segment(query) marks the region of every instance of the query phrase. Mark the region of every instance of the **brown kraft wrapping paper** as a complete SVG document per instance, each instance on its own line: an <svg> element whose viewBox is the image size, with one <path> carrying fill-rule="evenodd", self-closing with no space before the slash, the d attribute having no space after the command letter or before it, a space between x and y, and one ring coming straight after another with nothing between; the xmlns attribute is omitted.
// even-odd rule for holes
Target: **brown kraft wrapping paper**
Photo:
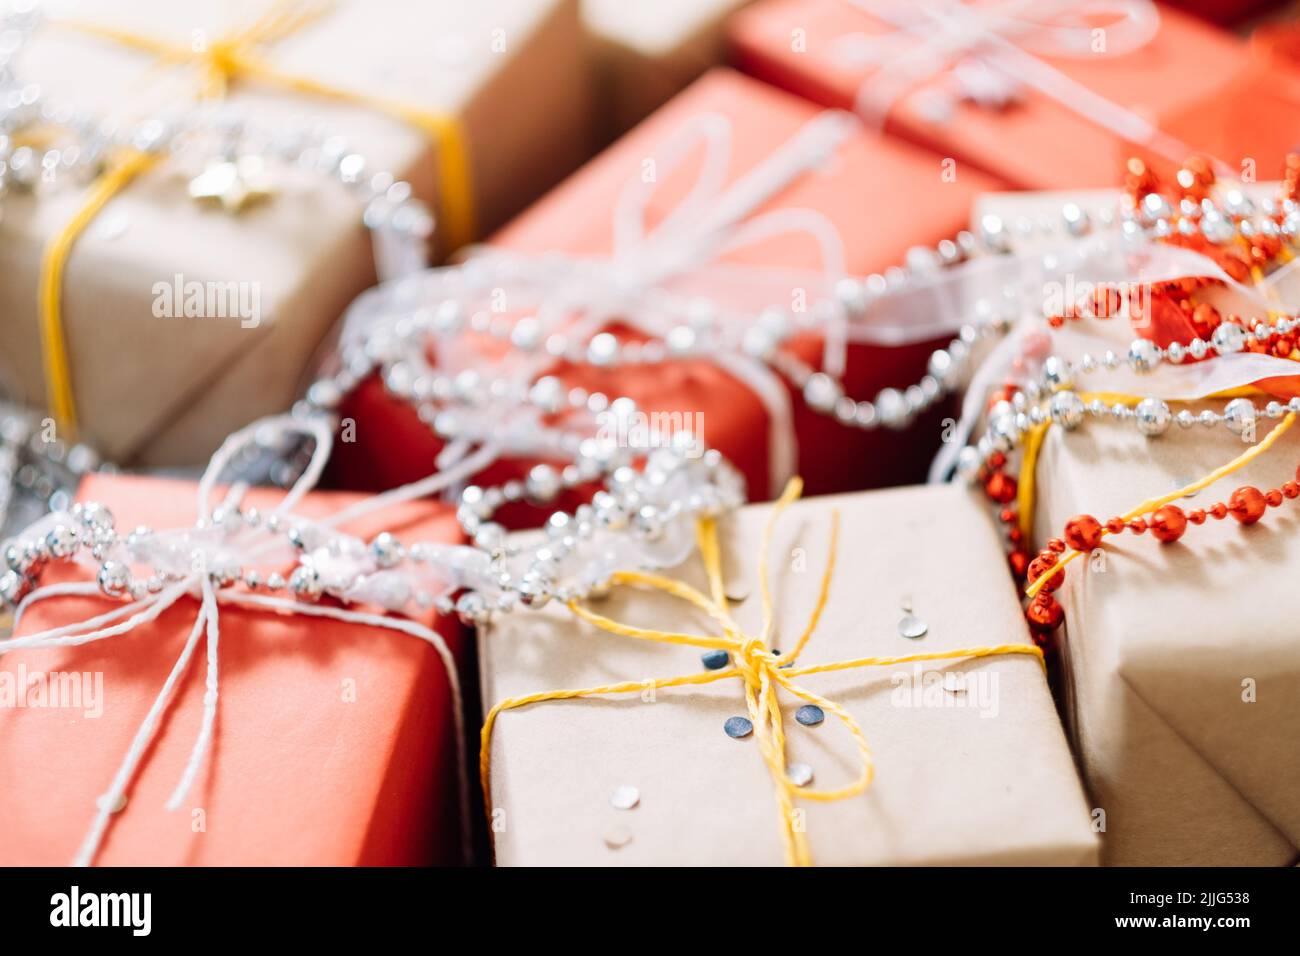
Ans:
<svg viewBox="0 0 1300 956"><path fill-rule="evenodd" d="M860 722L875 756L875 781L863 795L835 803L801 803L813 862L824 865L919 864L1092 864L1097 856L1089 813L1038 661L1018 654L923 665L948 679L956 694L918 676L913 663L799 677L797 683L844 706ZM636 694L536 704L500 714L491 748L490 807L497 865L781 865L781 822L770 776L753 737L733 740L722 731L726 718L747 713L739 680L655 691L652 701ZM978 503L963 488L923 487L810 499L794 504L776 525L769 556L776 622L771 647L792 646L813 610L830 541L833 508L841 511L840 549L825 611L799 662L810 664L867 656L891 656L1030 641L994 532ZM637 641L597 631L556 605L505 616L480 633L484 705L524 693L701 672L699 648ZM759 633L760 601L756 562L770 506L748 506L720 526L723 564L735 618L747 633ZM829 712L823 725L805 728L793 719L799 699L783 695L788 760L812 765L817 788L839 787L858 775L857 753L848 732ZM591 606L600 614L637 626L716 634L687 604L655 591L620 588ZM919 641L899 636L904 600L929 629ZM626 812L611 807L611 794L624 784L639 788L640 805ZM671 575L706 588L698 553ZM604 839L618 826L631 840L614 849Z"/></svg>
<svg viewBox="0 0 1300 956"><path fill-rule="evenodd" d="M1063 641L1068 719L1088 787L1097 806L1106 811L1103 861L1119 865L1283 865L1300 856L1300 753L1295 745L1300 736L1300 590L1287 584L1300 562L1300 514L1289 502L1245 529L1231 518L1191 527L1176 544L1164 545L1147 535L1107 538L1102 554L1073 564L1058 594L1067 613ZM1243 453L1242 440L1225 429L1173 429L1153 440L1128 427L1090 422L1069 435L1050 429L1039 454L1034 536L1043 541L1079 512L1105 519L1202 476ZM1241 484L1270 489L1295 476L1300 443L1289 433L1275 447L1240 471L1179 503L1186 511L1226 499ZM1189 406L1221 409L1222 401ZM1273 422L1260 422L1260 438Z"/></svg>
<svg viewBox="0 0 1300 956"><path fill-rule="evenodd" d="M1283 865L1300 858L1300 750L1300 640L1300 594L1285 582L1300 560L1300 515L1289 501L1246 529L1230 518L1189 527L1176 545L1127 534L1105 538L1102 553L1073 563L1058 594L1067 616L1061 635L1062 689L1068 730L1093 804L1105 814L1100 858L1109 865ZM1090 419L1071 433L1049 428L1035 468L1034 545L1040 547L1078 513L1105 519L1190 483L1239 456L1248 447L1225 427L1184 429L1174 424L1161 437L1147 438L1130 425ZM1242 484L1271 489L1294 477L1300 460L1300 437L1294 429L1248 467L1177 503L1184 511L1225 500ZM1118 209L1118 191L1095 190L1073 193L987 194L976 204L976 216L995 212L1014 227L1018 219L1057 221L1064 202L1073 201L1096 218L1100 209ZM1091 322L1082 324L1122 355L1134 334L1123 322ZM1094 374L1077 387L1141 391L1142 378ZM1287 302L1300 301L1300 279L1294 275L1277 289ZM1171 405L1175 409L1223 411L1224 400ZM1275 195L1277 184L1259 183L1247 189L1257 200ZM1223 310L1242 311L1246 304L1208 291ZM1255 437L1261 440L1276 422L1261 417ZM1060 239L1035 237L1044 248ZM1272 396L1253 398L1260 407Z"/></svg>
<svg viewBox="0 0 1300 956"><path fill-rule="evenodd" d="M186 183L202 169L201 157L177 155L142 175L110 202L74 245L64 276L62 313L82 437L115 461L150 466L201 465L230 430L285 407L297 396L314 353L350 299L374 282L373 256L357 199L321 173L269 162L274 197L237 216L193 204ZM280 70L456 117L466 139L478 235L499 225L577 165L587 155L591 121L576 0L501 0L490 5L353 2L335 3L298 31L257 53ZM198 72L190 66L162 66L146 53L51 22L40 28L21 56L21 69L50 102L129 120L173 112L194 103ZM38 314L38 283L43 249L85 202L82 190L70 185L39 196L8 195L0 231L0 387L17 401L45 405ZM436 146L422 132L376 110L235 79L227 101L260 128L315 124L344 138L366 158L369 171L389 170L439 211ZM50 21L71 17L189 46L197 34L212 40L259 17L274 1L235 3L217 10L207 3L143 0L130 4L66 0L45 5ZM154 285L179 275L187 282L242 282L256 288L259 315L254 326L239 318L157 318ZM381 49L357 46L355 39L376 21L392 23Z"/></svg>

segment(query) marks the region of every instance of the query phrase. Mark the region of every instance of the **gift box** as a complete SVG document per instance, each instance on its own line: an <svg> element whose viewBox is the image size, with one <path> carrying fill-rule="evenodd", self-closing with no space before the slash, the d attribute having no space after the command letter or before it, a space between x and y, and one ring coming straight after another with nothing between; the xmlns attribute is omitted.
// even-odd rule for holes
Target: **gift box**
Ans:
<svg viewBox="0 0 1300 956"><path fill-rule="evenodd" d="M809 103L728 70L711 72L512 223L494 239L493 249L530 256L558 253L607 257L614 247L615 215L623 188L653 166L656 179L646 215L652 224L665 218L699 181L706 151L697 147L673 170L657 154L693 123L723 120L730 139L725 155L725 183L734 184L824 114ZM851 128L839 142L830 161L795 178L758 206L759 213L786 211L828 223L837 234L848 274L865 275L900 262L909 248L957 234L966 220L973 197L993 181L970 170L946 180L940 159L902 143ZM654 365L604 368L591 364L558 366L554 374L567 386L631 397L646 414L702 416L702 437L743 471L751 498L763 498L779 490L786 476L774 476L769 408L753 388L714 362L691 358ZM907 431L851 429L808 407L801 395L791 394L793 429L798 448L797 469L812 494L919 480L940 437L944 408L931 409ZM440 447L410 406L395 403L374 378L351 395L339 413L356 423L355 440L339 446L333 476L346 488L388 488L426 475ZM844 393L859 399L873 398L885 387L907 388L924 376L931 351L949 336L893 347L851 341L845 354ZM719 263L750 268L758 279L800 274L819 282L823 253L813 235L783 231L722 254ZM814 368L822 363L825 340L820 334L799 333L784 347ZM509 461L490 470L491 479L522 474L527 465ZM789 309L800 290L792 279L772 305ZM616 313L612 328L635 339L637 332L618 325Z"/></svg>
<svg viewBox="0 0 1300 956"><path fill-rule="evenodd" d="M1275 65L1293 69L1300 67L1300 24L1293 15L1281 15L1278 19L1263 22L1251 31L1250 38L1251 48L1258 56Z"/></svg>
<svg viewBox="0 0 1300 956"><path fill-rule="evenodd" d="M1285 508L1258 525L1242 529L1235 520L1208 521L1172 545L1126 535L1107 540L1100 555L1074 564L1057 594L1067 613L1061 646L1069 724L1092 800L1106 812L1102 860L1117 865L1281 865L1293 863L1300 851L1300 811L1294 798L1300 770L1294 743L1300 724L1294 705L1300 674L1292 625L1298 602L1287 572L1300 557L1296 510ZM1122 514L1141 500L1171 491L1227 462L1245 450L1239 438L1223 429L1172 430L1154 441L1128 428L1099 423L1066 436L1050 429L1038 456L1035 528L1039 539L1055 534L1076 514ZM1208 507L1244 484L1267 489L1295 477L1300 445L1288 435L1273 451L1180 504L1185 509ZM1188 407L1222 410L1222 401Z"/></svg>
<svg viewBox="0 0 1300 956"><path fill-rule="evenodd" d="M1143 17L1051 24L1057 31L1040 30L1027 20L1023 31L1014 19L980 24L979 4L972 4L969 28L1006 29L982 45L963 47L954 24L922 23L921 7L895 6L895 15L919 18L910 30L886 24L849 0L765 0L737 14L730 22L735 62L745 71L824 105L855 108L893 134L992 174L1021 189L1086 188L1113 184L1118 168L1153 121L1163 130L1165 121L1210 97L1250 64L1250 53L1241 41L1173 8L1142 5ZM1233 105L1254 118L1250 132L1273 121L1248 98ZM1164 137L1164 146L1178 162L1185 150L1210 148L1195 138L1172 144ZM1111 125L1106 128L1084 117L1085 111ZM1255 137L1236 144L1249 153Z"/></svg>
<svg viewBox="0 0 1300 956"><path fill-rule="evenodd" d="M1295 862L1300 833L1294 790L1300 771L1293 743L1300 723L1292 703L1300 671L1290 619L1296 598L1285 580L1297 557L1296 516L1288 502L1257 525L1243 527L1231 518L1188 527L1175 544L1127 534L1106 537L1098 550L1072 563L1055 595L1065 610L1065 622L1054 638L1060 666L1062 708L1091 800L1103 816L1102 862L1114 865L1280 865ZM1070 432L1051 426L1038 449L1033 477L1031 555L1081 513L1104 521L1210 474L1252 447L1227 429L1173 426L1157 437L1146 437L1131 425L1092 419ZM1126 352L1136 336L1186 343L1196 333L1176 307L1171 320L1155 301L1150 324L1132 326L1119 319L1074 321L1054 336L1053 352L1075 361L1078 350ZM1226 500L1242 484L1271 489L1294 477L1300 449L1293 434L1284 434L1277 444L1242 469L1175 503L1186 512ZM1101 210L1120 207L1118 191L981 197L977 212L1039 222L1070 200L1099 220ZM1194 381L1120 371L1077 376L1076 391L1190 396ZM1237 292L1221 287L1198 290L1199 299L1243 315L1258 314ZM1256 406L1293 395L1299 378L1263 379L1269 393L1248 389ZM1300 305L1300 284L1293 275L1281 273L1272 291L1280 308ZM1227 398L1171 403L1174 411L1223 411ZM1276 184L1258 183L1246 191L1257 202L1277 194ZM1261 417L1254 439L1261 441L1276 423ZM1218 379L1225 389L1250 385L1231 376ZM1079 273L1077 291L1088 289Z"/></svg>
<svg viewBox="0 0 1300 956"><path fill-rule="evenodd" d="M1271 181L1282 178L1286 155L1300 149L1300 72L1295 66L1256 58L1247 68L1228 78L1214 94L1171 114L1162 127L1172 135L1223 161L1234 174L1248 183ZM1166 178L1172 177L1175 165L1147 149L1135 148L1133 152Z"/></svg>
<svg viewBox="0 0 1300 956"><path fill-rule="evenodd" d="M1261 15L1265 15L1286 5L1282 0L1163 0L1163 2L1219 24L1231 26Z"/></svg>
<svg viewBox="0 0 1300 956"><path fill-rule="evenodd" d="M632 4L611 0L583 0L582 14L596 62L598 107L601 136L608 141L628 130L710 68L726 60L725 18L750 0L674 0L666 3Z"/></svg>
<svg viewBox="0 0 1300 956"><path fill-rule="evenodd" d="M448 681L438 652L423 640L385 628L222 603L219 614L220 680L216 735L187 798L176 811L163 808L182 773L199 730L204 701L203 648L180 679L121 811L114 814L95 863L106 865L413 865L458 862L462 850L455 725ZM6 745L0 758L0 865L66 865L72 860L112 779L184 644L198 609L198 601L184 596L155 620L123 635L79 646L13 650L0 656L0 693L11 692L0 715ZM79 497L105 504L116 516L118 526L184 527L195 520L195 486L185 481L94 475L84 482ZM365 539L387 529L408 540L461 542L455 517L441 503L395 505L343 528ZM16 637L87 619L120 604L101 597L57 596L33 604L20 620ZM310 493L294 512L318 520L358 501L357 495ZM266 511L281 499L273 490L253 489L243 503ZM40 584L86 577L86 571L51 564ZM463 651L461 630L444 622L436 625L454 655ZM21 703L13 691L29 681ZM419 622L434 627L430 613Z"/></svg>
<svg viewBox="0 0 1300 956"><path fill-rule="evenodd" d="M371 247L357 199L324 172L266 160L271 199L238 215L198 206L187 194L187 182L203 170L202 156L176 155L141 174L107 205L76 240L63 277L61 319L82 438L112 460L150 466L200 465L231 429L291 404L315 350L349 301L376 279ZM285 76L309 78L366 100L356 104L231 72L227 102L260 129L319 128L343 138L365 158L368 175L382 170L406 181L436 212L435 252L444 252L498 225L586 158L590 131L585 62L575 0L509 0L486 9L462 4L343 3L331 5L288 34L245 53ZM48 6L50 16L19 57L20 74L40 86L47 101L122 120L174 114L195 105L197 80L230 32L283 5L242 2L218 17L203 4L150 2L127 5L83 0ZM46 401L38 307L39 280L48 245L87 203L87 192L72 186L32 197L8 192L0 245L0 307L9 318L0 329L0 380L9 396L35 406ZM215 284L239 283L240 306L187 318L179 301L159 314L160 294ZM461 148L379 108L410 109L458 131ZM154 54L131 45L137 40L175 45L198 66L160 64ZM65 24L70 20L125 31L124 40L101 36ZM464 152L464 189L439 177ZM383 46L357 45L356 37L381 30Z"/></svg>
<svg viewBox="0 0 1300 956"><path fill-rule="evenodd" d="M608 632L556 605L499 618L479 634L484 705L563 687L569 698L492 711L487 794L497 865L780 865L784 838L804 841L802 861L823 865L981 864L1086 865L1095 862L1096 839L1038 657L1033 651L992 525L966 490L941 485L807 499L776 518L769 548L762 543L774 506L747 506L719 525L720 578L735 625L733 663L749 662L773 684L784 730L784 774L822 791L849 786L862 771L861 753L836 707L861 730L875 773L864 793L824 802L805 801L793 790L787 806L764 759L760 725L745 737L730 719L747 714L746 687L735 675L709 684L700 646L633 639ZM589 612L631 627L703 635L721 634L723 625L662 590L616 583L608 597L586 604ZM698 553L669 575L704 593L713 593ZM897 662L812 674L802 669L871 655ZM770 635L762 627L760 572L767 566L774 610ZM820 584L830 556L837 512L841 528L823 607ZM619 684L624 692L574 696L573 691ZM979 648L1003 653L944 659L944 653ZM804 651L798 651L810 614L822 607ZM688 678L677 687L654 683L678 675ZM820 699L820 714L797 707Z"/></svg>

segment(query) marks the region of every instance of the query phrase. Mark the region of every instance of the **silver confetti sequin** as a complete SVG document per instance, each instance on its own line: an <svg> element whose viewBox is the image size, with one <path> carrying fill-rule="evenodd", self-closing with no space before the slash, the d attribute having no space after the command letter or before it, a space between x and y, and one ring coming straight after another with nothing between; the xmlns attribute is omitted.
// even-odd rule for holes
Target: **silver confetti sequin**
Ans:
<svg viewBox="0 0 1300 956"><path fill-rule="evenodd" d="M788 765L787 770L787 776L789 780L793 785L801 787L806 786L812 782L814 775L811 766L805 763L796 762Z"/></svg>
<svg viewBox="0 0 1300 956"><path fill-rule="evenodd" d="M802 706L796 711L795 718L797 722L805 726L815 726L821 724L824 720L824 711L818 706L809 704Z"/></svg>
<svg viewBox="0 0 1300 956"><path fill-rule="evenodd" d="M905 615L899 620L898 631L902 637L915 640L924 637L928 632L928 627L925 622L913 614L912 602L910 596L904 598L900 605Z"/></svg>
<svg viewBox="0 0 1300 956"><path fill-rule="evenodd" d="M717 670L726 667L730 662L730 656L727 651L719 649L713 649L705 652L700 656L704 667L710 670Z"/></svg>
<svg viewBox="0 0 1300 956"><path fill-rule="evenodd" d="M629 810L637 806L640 798L639 791L636 787L629 785L624 785L618 787L613 793L610 799L611 804L614 808L622 810Z"/></svg>
<svg viewBox="0 0 1300 956"><path fill-rule="evenodd" d="M743 738L749 736L753 731L753 725L751 720L745 717L739 716L735 716L728 719L724 724L724 730L728 736L737 739Z"/></svg>

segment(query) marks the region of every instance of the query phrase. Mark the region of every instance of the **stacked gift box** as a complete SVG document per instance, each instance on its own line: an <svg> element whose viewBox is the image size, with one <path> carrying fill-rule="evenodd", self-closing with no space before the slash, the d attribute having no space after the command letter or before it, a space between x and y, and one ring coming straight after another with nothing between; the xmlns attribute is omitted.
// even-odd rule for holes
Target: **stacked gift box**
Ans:
<svg viewBox="0 0 1300 956"><path fill-rule="evenodd" d="M1129 4L1113 15L838 0L641 4L531 0L472 5L258 3L213 23L185 4L109 5L80 0L16 19L13 63L0 63L0 390L0 467L4 541L8 643L0 643L0 862L193 865L1290 865L1298 856L1295 683L1300 659L1288 615L1295 380L1277 371L1166 401L1214 421L1228 398L1275 404L1283 429L1258 456L1178 502L1189 513L1246 486L1277 490L1276 521L1213 521L1166 546L1128 535L1054 549L1080 514L1107 518L1186 485L1243 453L1228 429L1134 429L1135 409L1062 428L1065 378L1011 403L1028 380L1059 371L1062 325L1125 357L1135 336L1167 356L1264 302L1271 321L1294 314L1300 83L1283 27L1262 27L1250 42L1219 27L1259 13L1245 5ZM1157 313L1055 314L1042 303L1050 284L1089 272L1079 254L1126 288L1156 288ZM1177 277L1144 278L1130 253L1138 241L1185 251ZM1292 362L1291 326L1253 352ZM56 701L59 674L82 689L75 709ZM1049 587L1039 577L1067 554L1074 563ZM668 431L608 435L645 418Z"/></svg>

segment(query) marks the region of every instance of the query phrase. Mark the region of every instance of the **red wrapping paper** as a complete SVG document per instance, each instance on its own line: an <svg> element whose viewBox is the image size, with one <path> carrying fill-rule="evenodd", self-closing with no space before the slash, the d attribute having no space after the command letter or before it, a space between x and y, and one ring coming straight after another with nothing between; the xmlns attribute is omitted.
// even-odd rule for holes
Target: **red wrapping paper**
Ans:
<svg viewBox="0 0 1300 956"><path fill-rule="evenodd" d="M1012 187L1036 190L1112 186L1133 146L1026 85L1018 101L1000 110L961 102L946 122L930 121L914 94L896 101L884 128L890 133L1005 179ZM1138 51L1108 56L1041 59L1098 94L1166 128L1166 121L1218 93L1224 84L1247 69L1252 59L1244 42L1180 11L1160 6L1160 32ZM844 0L765 0L737 14L730 23L735 63L748 73L824 105L851 108L871 70L834 58L834 42L846 34L878 34L887 27ZM1197 150L1214 147L1193 135L1182 142ZM1256 132L1249 128L1237 147L1249 151ZM803 31L804 49L792 48L794 31Z"/></svg>
<svg viewBox="0 0 1300 956"><path fill-rule="evenodd" d="M728 176L733 183L821 111L815 106L729 70L715 69L497 234L493 245L525 253L561 252L584 256L607 255L613 247L612 210L621 188L689 118L716 112L729 120L735 134ZM841 234L850 274L865 275L899 263L910 246L936 242L962 229L975 194L999 185L989 177L968 170L945 182L940 157L866 131L852 133L826 169L804 175L759 209L808 208L826 215ZM705 439L741 469L753 499L771 496L765 408L749 388L708 361L683 361L650 368L599 369L561 366L557 373L566 384L634 398L645 412L703 412ZM906 432L849 430L808 409L797 395L794 400L799 470L812 494L920 480L940 438L942 411L931 412ZM339 445L332 465L334 479L348 487L374 489L393 486L429 474L440 445L411 409L388 398L373 379L352 395L340 413L356 421L355 441ZM848 350L845 391L857 399L873 399L880 388L910 386L922 376L934 342L889 349L853 344ZM788 268L819 268L816 245L806 236L781 236L730 253L720 261ZM701 154L659 182L648 212L651 226L682 199L697 175ZM813 365L821 363L822 338L803 334L787 346ZM484 480L520 476L530 463L502 461L484 473ZM543 513L505 510L502 521L515 526L536 521Z"/></svg>
<svg viewBox="0 0 1300 956"><path fill-rule="evenodd" d="M1283 0L1164 0L1170 5L1222 25L1229 26L1240 23L1249 18L1258 16L1285 5Z"/></svg>
<svg viewBox="0 0 1300 956"><path fill-rule="evenodd" d="M204 650L198 647L136 778L125 809L114 816L96 865L414 865L457 862L461 852L454 730L449 685L433 647L411 636L348 623L223 605L220 611L220 694L215 739L183 808L170 812L163 807L180 778L199 728L204 690ZM197 613L197 600L184 597L155 621L123 635L78 647L12 651L0 657L0 673L102 673L102 715L87 717L84 708L0 707L0 865L66 865L73 857L132 739L178 656ZM94 475L84 483L79 497L108 505L120 528L185 526L195 521L195 487L186 482ZM389 529L407 540L461 541L459 526L445 504L420 502L385 509L343 529L364 538ZM80 621L113 607L108 598L56 597L31 606L15 636ZM354 495L315 492L304 499L295 513L319 518L357 501ZM51 564L40 583L85 579L85 570ZM460 628L441 622L437 628L457 657L465 649ZM264 510L278 503L278 492L254 489L244 501Z"/></svg>

